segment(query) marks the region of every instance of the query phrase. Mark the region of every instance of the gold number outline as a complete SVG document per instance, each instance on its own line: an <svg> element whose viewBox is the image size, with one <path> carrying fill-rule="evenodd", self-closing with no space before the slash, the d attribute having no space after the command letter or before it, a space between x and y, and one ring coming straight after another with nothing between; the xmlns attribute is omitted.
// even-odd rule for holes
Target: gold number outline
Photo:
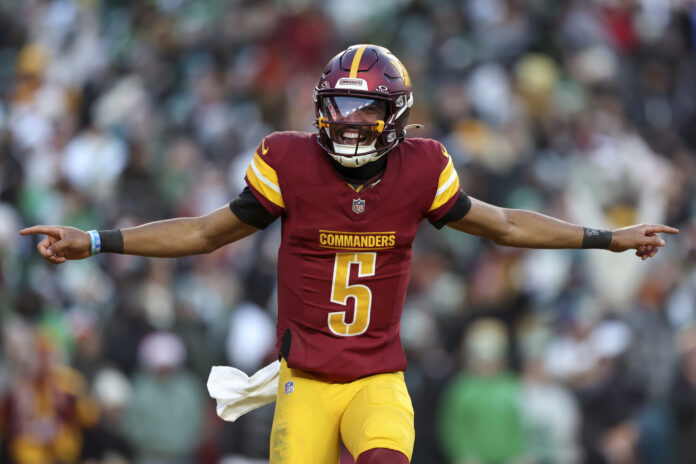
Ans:
<svg viewBox="0 0 696 464"><path fill-rule="evenodd" d="M336 253L332 282L330 302L346 306L349 298L354 298L353 321L349 324L345 322L347 311L340 311L330 312L327 317L327 323L330 331L334 334L340 336L356 336L365 333L369 326L370 320L372 300L372 290L364 284L349 284L351 264L358 264L358 277L369 277L375 275L377 252L357 252L355 253ZM337 284L340 275L340 280Z"/></svg>

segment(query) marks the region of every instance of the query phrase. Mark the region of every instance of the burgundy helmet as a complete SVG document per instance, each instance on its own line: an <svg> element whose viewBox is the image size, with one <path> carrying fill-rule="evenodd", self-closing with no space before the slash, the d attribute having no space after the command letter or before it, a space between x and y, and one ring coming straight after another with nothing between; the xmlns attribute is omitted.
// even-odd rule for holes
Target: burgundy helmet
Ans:
<svg viewBox="0 0 696 464"><path fill-rule="evenodd" d="M314 99L316 116L315 125L318 131L318 144L343 166L357 167L381 157L403 140L413 98L409 75L402 63L387 48L369 44L352 46L336 55L326 66L314 91Z"/></svg>

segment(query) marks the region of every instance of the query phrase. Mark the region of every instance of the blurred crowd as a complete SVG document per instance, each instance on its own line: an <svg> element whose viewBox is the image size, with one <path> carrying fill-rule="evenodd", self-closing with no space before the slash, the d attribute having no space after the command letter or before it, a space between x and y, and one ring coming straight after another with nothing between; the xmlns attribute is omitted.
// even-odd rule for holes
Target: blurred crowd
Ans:
<svg viewBox="0 0 696 464"><path fill-rule="evenodd" d="M20 228L36 224L64 224L86 229L120 228L169 217L202 215L232 200L243 188L244 171L262 137L275 130L313 130L312 90L326 61L351 43L376 43L390 48L406 65L414 84L415 105L410 121L426 125L408 135L440 139L453 157L466 193L504 207L531 209L595 228L616 228L643 222L665 223L682 231L646 263L628 253L508 249L458 232L423 224L417 242L401 338L410 360L406 378L416 414L415 463L639 464L696 462L696 164L696 6L675 0L323 0L2 0L0 12L0 463L258 463L267 461L272 404L229 424L218 419L204 386L211 365L234 365L250 374L274 358L275 266L279 224L208 255L172 260L106 255L58 266L46 264L34 249L36 240L18 236Z"/></svg>

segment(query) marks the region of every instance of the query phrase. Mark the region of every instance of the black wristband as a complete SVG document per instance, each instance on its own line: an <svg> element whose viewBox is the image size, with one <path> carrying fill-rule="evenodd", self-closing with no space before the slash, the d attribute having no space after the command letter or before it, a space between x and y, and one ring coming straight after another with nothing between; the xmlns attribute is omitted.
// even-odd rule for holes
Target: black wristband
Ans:
<svg viewBox="0 0 696 464"><path fill-rule="evenodd" d="M584 233L583 235L582 248L585 249L593 248L598 249L607 249L610 245L613 233L612 231L588 228L583 226Z"/></svg>
<svg viewBox="0 0 696 464"><path fill-rule="evenodd" d="M100 237L101 243L101 251L102 253L106 252L123 254L124 245L122 233L120 229L116 230L102 230L98 231Z"/></svg>

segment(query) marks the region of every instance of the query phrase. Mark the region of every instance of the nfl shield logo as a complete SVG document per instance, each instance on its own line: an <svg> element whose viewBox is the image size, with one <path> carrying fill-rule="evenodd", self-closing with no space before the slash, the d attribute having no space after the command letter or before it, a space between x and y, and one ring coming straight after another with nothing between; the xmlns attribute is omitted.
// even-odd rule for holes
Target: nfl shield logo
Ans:
<svg viewBox="0 0 696 464"><path fill-rule="evenodd" d="M285 394L289 394L293 392L294 390L294 381L289 381L284 384L284 392Z"/></svg>
<svg viewBox="0 0 696 464"><path fill-rule="evenodd" d="M366 201L359 198L357 199L353 199L352 210L354 213L359 214L365 211L365 202Z"/></svg>

